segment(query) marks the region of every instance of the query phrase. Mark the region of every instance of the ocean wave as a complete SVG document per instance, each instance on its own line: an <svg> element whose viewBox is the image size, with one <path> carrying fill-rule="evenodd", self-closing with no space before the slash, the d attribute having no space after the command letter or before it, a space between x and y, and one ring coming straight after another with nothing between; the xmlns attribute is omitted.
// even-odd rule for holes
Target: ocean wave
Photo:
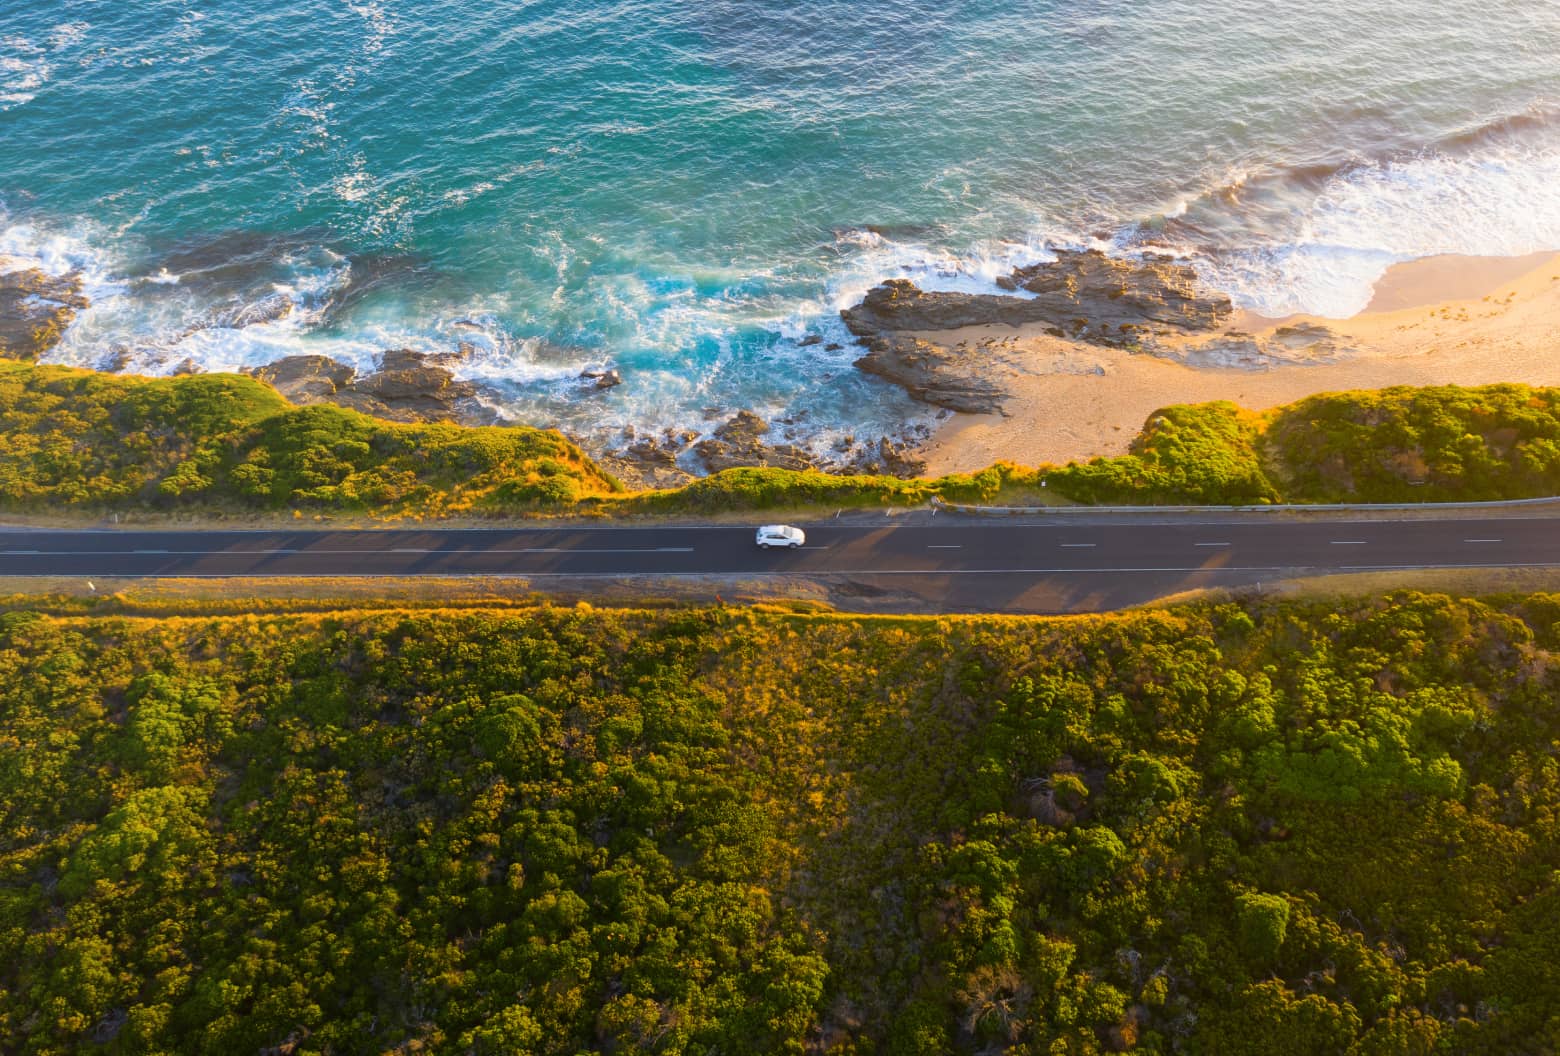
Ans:
<svg viewBox="0 0 1560 1056"><path fill-rule="evenodd" d="M932 238L919 238L912 232L887 234L866 226L839 231L831 248L841 262L828 281L825 293L818 303L819 310L832 315L859 302L866 292L886 279L905 278L927 291L982 293L1004 293L997 280L1012 274L1016 269L1055 259L1054 245L1073 245L1078 240L1056 231L1021 239L996 239L953 250L940 247Z"/></svg>
<svg viewBox="0 0 1560 1056"><path fill-rule="evenodd" d="M1174 250L1192 262L1209 285L1229 293L1239 306L1267 315L1305 313L1341 318L1356 314L1369 304L1374 286L1392 264L1436 255L1517 256L1560 248L1560 109L1539 106L1477 125L1425 147L1378 158L1355 158L1255 172L1240 171L1212 188L1180 202L1171 215L1129 225L1122 246Z"/></svg>

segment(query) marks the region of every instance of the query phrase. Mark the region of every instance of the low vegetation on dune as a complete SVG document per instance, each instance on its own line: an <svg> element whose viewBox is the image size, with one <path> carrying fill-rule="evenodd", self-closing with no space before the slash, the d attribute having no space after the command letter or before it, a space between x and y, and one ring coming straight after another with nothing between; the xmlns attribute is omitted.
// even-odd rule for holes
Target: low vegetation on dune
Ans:
<svg viewBox="0 0 1560 1056"><path fill-rule="evenodd" d="M1002 462L984 471L932 479L856 476L767 468L731 469L671 490L629 492L558 432L526 428L391 423L332 405L294 407L260 381L230 374L149 380L62 368L0 363L0 510L34 513L144 511L360 513L383 518L505 515L657 515L949 503L1218 504L1432 501L1519 498L1560 494L1560 391L1520 386L1404 388L1319 395L1260 414L1224 402L1166 407L1152 415L1127 454L1060 466L1022 467Z"/></svg>
<svg viewBox="0 0 1560 1056"><path fill-rule="evenodd" d="M384 1053L1054 1053L1369 1054L1545 1052L1560 1046L1560 598L1536 595L1492 604L1404 593L1363 603L1226 605L1083 619L869 619L715 611L377 611L149 620L105 614L10 610L0 620L0 1046L16 1054L197 1052Z"/></svg>

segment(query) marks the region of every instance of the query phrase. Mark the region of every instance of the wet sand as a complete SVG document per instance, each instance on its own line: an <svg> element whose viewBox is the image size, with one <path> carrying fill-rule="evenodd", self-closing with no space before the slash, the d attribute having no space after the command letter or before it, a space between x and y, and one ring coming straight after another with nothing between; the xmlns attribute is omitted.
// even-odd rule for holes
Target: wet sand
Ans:
<svg viewBox="0 0 1560 1056"><path fill-rule="evenodd" d="M1000 460L1033 465L1124 453L1144 422L1160 406L1226 399L1258 411L1321 392L1403 385L1522 383L1560 386L1560 254L1545 253L1522 258L1436 257L1395 266L1378 283L1372 304L1364 313L1343 321L1302 315L1278 321L1242 313L1228 328L1268 338L1279 328L1305 322L1328 327L1350 351L1333 361L1254 369L1191 367L1155 356L1086 345L1012 327L981 327L939 337L946 342L992 338L1005 343L1006 383L1015 396L1006 403L1007 416L955 414L944 420L921 451L932 474L977 470Z"/></svg>

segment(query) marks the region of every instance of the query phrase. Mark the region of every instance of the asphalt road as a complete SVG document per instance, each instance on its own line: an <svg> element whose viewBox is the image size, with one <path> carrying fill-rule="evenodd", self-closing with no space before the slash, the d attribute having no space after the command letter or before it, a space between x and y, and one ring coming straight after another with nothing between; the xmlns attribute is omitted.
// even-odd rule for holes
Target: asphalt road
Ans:
<svg viewBox="0 0 1560 1056"><path fill-rule="evenodd" d="M0 533L0 576L123 577L499 576L562 577L788 576L860 582L866 590L910 591L947 610L1061 611L1112 608L1200 586L1245 584L1301 574L1416 568L1560 566L1560 516L1410 520L1349 520L1346 516L1206 518L1195 515L1164 515L1121 523L1017 522L943 517L911 524L804 523L808 545L797 551L760 551L749 527L587 527L460 530L320 531L106 531L8 530Z"/></svg>

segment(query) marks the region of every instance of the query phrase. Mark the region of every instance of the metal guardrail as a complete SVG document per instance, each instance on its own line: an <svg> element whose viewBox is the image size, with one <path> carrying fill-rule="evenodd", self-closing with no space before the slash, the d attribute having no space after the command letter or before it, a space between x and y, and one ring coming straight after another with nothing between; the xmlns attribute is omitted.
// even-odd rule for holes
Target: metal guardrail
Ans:
<svg viewBox="0 0 1560 1056"><path fill-rule="evenodd" d="M934 496L928 501L932 508L977 515L1004 516L1046 514L1079 515L1105 513L1209 513L1384 511L1409 511L1512 508L1560 503L1560 496L1523 499L1467 502L1450 502L1327 504L1194 505L1114 506L986 506L952 503Z"/></svg>

